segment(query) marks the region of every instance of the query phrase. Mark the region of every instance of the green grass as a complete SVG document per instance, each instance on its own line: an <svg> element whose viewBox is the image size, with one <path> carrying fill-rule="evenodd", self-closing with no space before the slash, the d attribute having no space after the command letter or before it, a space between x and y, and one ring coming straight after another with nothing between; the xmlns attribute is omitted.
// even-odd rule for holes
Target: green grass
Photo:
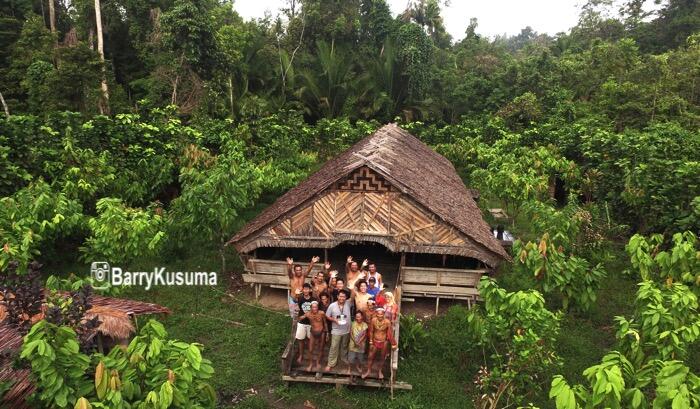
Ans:
<svg viewBox="0 0 700 409"><path fill-rule="evenodd" d="M221 408L258 408L281 407L303 408L306 399L318 408L472 408L473 377L482 361L481 357L461 353L466 347L460 334L465 330L461 319L467 310L457 305L446 314L424 323L429 336L422 349L400 362L398 378L413 385L413 391L395 391L395 400L389 401L389 391L346 386L337 392L332 385L308 385L295 383L288 387L280 380L280 356L286 344L290 322L285 312L272 312L252 305L251 292L246 289L232 296L228 295L230 280L220 275L219 287L154 288L148 291L138 288L127 289L121 296L157 303L169 307L173 313L163 320L171 337L204 344L204 356L212 361L216 372L211 384L218 390ZM580 382L582 370L598 362L614 341L614 315L629 315L635 289L634 281L620 274L625 265L612 263L608 268L614 270L605 281L599 293L597 305L587 314L569 313L564 317L557 350L565 362L561 373L571 382ZM215 252L202 251L196 256L182 260L142 261L138 266L148 270L162 264L172 270L219 270L219 260ZM504 286L512 290L527 286L527 281L514 276L506 268L500 278ZM69 263L44 270L86 274L90 269L85 263ZM534 400L541 408L552 407L545 395ZM234 264L233 269L240 271L241 265Z"/></svg>

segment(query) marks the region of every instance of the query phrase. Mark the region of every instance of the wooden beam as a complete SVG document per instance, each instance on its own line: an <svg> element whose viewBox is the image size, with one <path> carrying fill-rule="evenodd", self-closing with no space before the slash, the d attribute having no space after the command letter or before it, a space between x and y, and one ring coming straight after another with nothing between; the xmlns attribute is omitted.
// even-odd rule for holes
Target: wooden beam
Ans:
<svg viewBox="0 0 700 409"><path fill-rule="evenodd" d="M286 382L298 382L317 383L342 385L363 386L385 388L390 388L391 384L388 380L384 381L372 380L366 379L362 381L360 377L355 383L351 383L349 377L322 376L317 378L313 376L303 375L295 376L283 375L282 380ZM393 383L393 388L404 390L412 390L412 385L402 381L398 381Z"/></svg>
<svg viewBox="0 0 700 409"><path fill-rule="evenodd" d="M348 217L356 228L361 230L357 222L353 216L352 217L351 211L348 207L346 203L343 201L341 202L346 213Z"/></svg>

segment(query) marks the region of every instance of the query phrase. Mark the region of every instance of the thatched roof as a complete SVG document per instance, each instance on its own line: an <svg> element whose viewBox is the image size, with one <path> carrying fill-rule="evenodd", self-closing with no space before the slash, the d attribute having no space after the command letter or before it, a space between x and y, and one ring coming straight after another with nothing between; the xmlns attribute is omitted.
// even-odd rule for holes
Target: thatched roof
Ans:
<svg viewBox="0 0 700 409"><path fill-rule="evenodd" d="M493 236L473 198L475 193L467 189L450 161L434 151L418 139L394 124L389 124L363 139L346 151L326 163L316 172L304 181L283 195L279 199L241 229L229 242L239 250L249 237L279 221L291 211L327 189L335 183L360 167L366 166L385 177L395 188L412 198L446 222L500 258L509 259L509 255Z"/></svg>
<svg viewBox="0 0 700 409"><path fill-rule="evenodd" d="M134 300L93 295L91 298L90 302L93 308L100 307L107 307L111 309L120 311L126 314L131 315L160 314L170 314L171 311L166 307L157 304Z"/></svg>
<svg viewBox="0 0 700 409"><path fill-rule="evenodd" d="M15 369L11 367L11 361L7 364L3 363L0 367L0 382L8 381L12 382L12 386L6 393L0 403L0 407L4 408L21 409L33 409L26 401L26 398L34 392L35 388L30 378L31 373L29 369Z"/></svg>
<svg viewBox="0 0 700 409"><path fill-rule="evenodd" d="M17 329L6 322L5 307L0 304L0 382L11 381L12 385L0 402L0 408L27 409L31 408L25 400L34 392L35 388L31 378L31 372L27 369L18 369L13 367L14 356L21 347L23 339ZM95 315L99 316L101 323L97 331L114 338L128 338L135 330L129 316L152 314L170 314L170 309L156 304L126 299L98 296L91 297L92 308L86 313L86 318L91 318ZM32 321L39 320L43 317L43 311L32 318Z"/></svg>
<svg viewBox="0 0 700 409"><path fill-rule="evenodd" d="M128 339L135 331L134 325L128 314L122 311L110 307L98 306L90 309L85 315L84 320L90 320L97 316L100 323L96 330L99 333L114 339Z"/></svg>

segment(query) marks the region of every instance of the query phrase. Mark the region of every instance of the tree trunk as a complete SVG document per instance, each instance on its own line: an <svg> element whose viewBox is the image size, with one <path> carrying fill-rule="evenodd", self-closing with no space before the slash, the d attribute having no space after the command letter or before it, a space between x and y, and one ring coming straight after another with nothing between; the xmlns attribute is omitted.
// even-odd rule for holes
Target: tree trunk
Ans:
<svg viewBox="0 0 700 409"><path fill-rule="evenodd" d="M171 94L171 105L176 105L177 99L177 90L179 79L179 73L175 78L173 82L173 90Z"/></svg>
<svg viewBox="0 0 700 409"><path fill-rule="evenodd" d="M221 272L225 277L226 269L226 259L225 254L226 244L226 240L222 235L221 240L220 250L221 264Z"/></svg>
<svg viewBox="0 0 700 409"><path fill-rule="evenodd" d="M95 35L93 27L90 27L88 35L88 45L91 50L94 50L94 35Z"/></svg>
<svg viewBox="0 0 700 409"><path fill-rule="evenodd" d="M230 75L228 80L229 90L229 98L231 113L231 119L234 119L235 110L234 109L234 102L233 87L233 83L232 78Z"/></svg>
<svg viewBox="0 0 700 409"><path fill-rule="evenodd" d="M56 22L55 9L55 5L54 0L48 0L49 11L50 29L51 33L55 36L56 32Z"/></svg>
<svg viewBox="0 0 700 409"><path fill-rule="evenodd" d="M56 0L48 0L50 29L53 38L54 50L54 64L58 69L60 61L59 63L58 55L55 51L58 47L58 38L56 26L55 3ZM41 2L42 6L42 14L43 16L43 1Z"/></svg>
<svg viewBox="0 0 700 409"><path fill-rule="evenodd" d="M101 17L101 9L100 0L95 0L95 13L97 36L98 54L99 54L102 67L102 81L101 83L102 99L100 106L100 113L103 114L109 115L109 95L106 77L103 35Z"/></svg>
<svg viewBox="0 0 700 409"><path fill-rule="evenodd" d="M8 106L1 92L0 93L0 103L2 104L4 112L7 118L11 117L10 116L10 114Z"/></svg>

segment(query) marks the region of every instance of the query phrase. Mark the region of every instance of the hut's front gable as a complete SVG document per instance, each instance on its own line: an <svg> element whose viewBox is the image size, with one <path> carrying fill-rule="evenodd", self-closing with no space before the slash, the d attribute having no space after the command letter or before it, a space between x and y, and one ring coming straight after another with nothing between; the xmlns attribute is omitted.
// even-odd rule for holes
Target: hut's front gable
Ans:
<svg viewBox="0 0 700 409"><path fill-rule="evenodd" d="M242 250L264 247L333 247L341 242L350 240L379 242L393 251L421 252L443 254L457 254L477 258L490 264L493 260L484 260L484 248L441 219L394 186L380 174L363 165L346 178L339 181L326 190L282 217L279 221L249 239Z"/></svg>

